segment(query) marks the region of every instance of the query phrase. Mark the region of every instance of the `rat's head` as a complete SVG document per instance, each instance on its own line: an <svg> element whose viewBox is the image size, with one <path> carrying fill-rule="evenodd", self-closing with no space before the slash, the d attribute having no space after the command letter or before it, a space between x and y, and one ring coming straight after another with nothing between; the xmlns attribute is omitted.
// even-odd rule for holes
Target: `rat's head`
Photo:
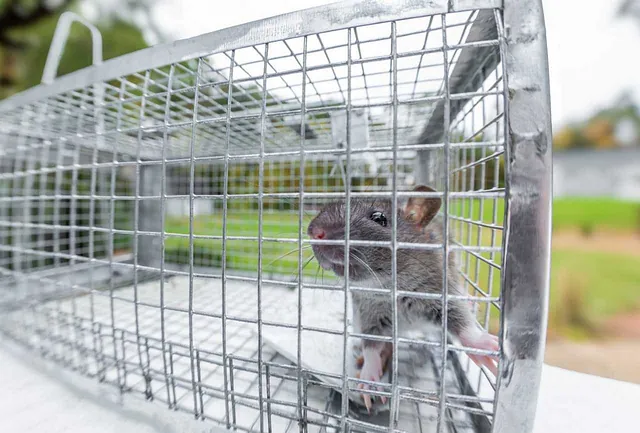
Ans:
<svg viewBox="0 0 640 433"><path fill-rule="evenodd" d="M350 240L389 242L392 240L393 209L391 200L383 199L367 200L352 198L350 208ZM349 276L352 281L359 281L369 279L381 279L390 277L392 256L390 247L384 246L349 246ZM404 206L398 206L397 226L397 240L403 242L420 242L420 228L426 226L438 212L441 202L439 198L410 198ZM309 224L307 232L313 240L345 240L346 205L344 201L328 203ZM344 245L326 245L314 244L312 248L315 256L321 266L325 269L329 269L339 276L344 276ZM418 192L433 191L432 187L418 186L413 190Z"/></svg>

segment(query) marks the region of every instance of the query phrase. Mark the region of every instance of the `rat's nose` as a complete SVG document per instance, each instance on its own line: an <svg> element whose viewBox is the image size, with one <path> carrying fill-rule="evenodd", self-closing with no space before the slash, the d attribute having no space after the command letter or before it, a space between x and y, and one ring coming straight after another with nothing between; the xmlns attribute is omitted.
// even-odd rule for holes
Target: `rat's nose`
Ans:
<svg viewBox="0 0 640 433"><path fill-rule="evenodd" d="M312 238L317 240L319 239L323 239L326 235L325 231L317 226L313 226L310 230L310 234Z"/></svg>

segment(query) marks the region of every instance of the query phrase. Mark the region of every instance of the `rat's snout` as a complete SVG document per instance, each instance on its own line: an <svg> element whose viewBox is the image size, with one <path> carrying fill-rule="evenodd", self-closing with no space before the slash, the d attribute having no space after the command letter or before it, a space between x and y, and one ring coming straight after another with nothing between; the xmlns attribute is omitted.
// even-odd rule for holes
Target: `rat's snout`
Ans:
<svg viewBox="0 0 640 433"><path fill-rule="evenodd" d="M321 228L313 221L309 224L309 225L307 229L307 234L313 239L323 239L326 235L325 231Z"/></svg>
<svg viewBox="0 0 640 433"><path fill-rule="evenodd" d="M307 235L313 240L337 240L344 239L344 219L337 215L337 211L333 210L333 207L329 206L321 211L315 218L311 220L307 228ZM323 249L328 248L328 245L322 245L315 244L313 248L320 247Z"/></svg>
<svg viewBox="0 0 640 433"><path fill-rule="evenodd" d="M309 235L314 239L321 239L325 238L326 234L326 233L322 228L315 226L310 226L309 229Z"/></svg>
<svg viewBox="0 0 640 433"><path fill-rule="evenodd" d="M323 223L314 222L312 221L309 225L307 231L308 236L314 240L331 239L341 239L344 235L344 230L337 228L332 225L327 225Z"/></svg>

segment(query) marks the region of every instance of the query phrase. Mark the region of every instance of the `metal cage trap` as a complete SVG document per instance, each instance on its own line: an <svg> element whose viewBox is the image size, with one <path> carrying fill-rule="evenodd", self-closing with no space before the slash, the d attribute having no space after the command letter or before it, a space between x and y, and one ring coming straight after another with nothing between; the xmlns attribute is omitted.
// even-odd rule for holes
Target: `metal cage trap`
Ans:
<svg viewBox="0 0 640 433"><path fill-rule="evenodd" d="M41 85L0 102L0 332L67 368L117 387L123 393L141 393L156 404L191 413L211 426L250 432L402 431L407 432L528 432L532 427L542 362L549 271L551 140L546 48L541 2L520 0L378 1L351 0L238 26L102 62L100 34L92 28L95 65L65 76L54 77L69 27L78 17L64 13L56 32ZM432 247L456 252L464 295L481 326L501 336L498 378L469 361L469 350L419 327L408 337L393 334L393 362L383 378L389 402L368 413L359 399L355 359L360 348L352 326L349 294L357 284L323 271L314 262L307 230L310 219L330 200L370 197L401 199L417 184L431 185L443 202L441 215L451 240ZM392 251L404 247L392 240Z"/></svg>

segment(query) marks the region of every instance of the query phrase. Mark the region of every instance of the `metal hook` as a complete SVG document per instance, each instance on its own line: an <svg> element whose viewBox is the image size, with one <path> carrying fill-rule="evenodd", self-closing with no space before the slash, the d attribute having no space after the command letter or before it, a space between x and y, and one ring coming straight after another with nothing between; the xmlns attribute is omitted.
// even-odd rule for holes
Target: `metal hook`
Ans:
<svg viewBox="0 0 640 433"><path fill-rule="evenodd" d="M43 72L41 84L51 84L56 78L58 68L70 31L71 25L75 22L82 24L90 30L92 35L92 65L98 65L102 63L102 37L100 32L97 27L90 23L80 16L72 12L66 11L60 17L56 27Z"/></svg>

